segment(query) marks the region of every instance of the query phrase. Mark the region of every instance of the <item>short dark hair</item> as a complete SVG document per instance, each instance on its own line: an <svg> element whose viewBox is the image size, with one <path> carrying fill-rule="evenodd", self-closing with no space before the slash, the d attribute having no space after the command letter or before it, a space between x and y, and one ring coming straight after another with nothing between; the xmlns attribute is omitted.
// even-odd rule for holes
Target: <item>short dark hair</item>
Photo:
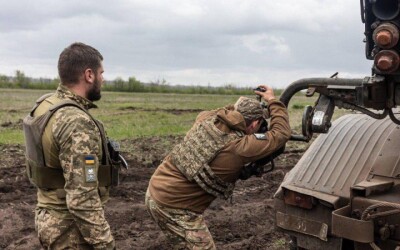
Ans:
<svg viewBox="0 0 400 250"><path fill-rule="evenodd" d="M244 119L246 124L246 127L248 127L252 122L257 120L261 120L263 118L257 118L259 119L255 119L251 120L249 119Z"/></svg>
<svg viewBox="0 0 400 250"><path fill-rule="evenodd" d="M245 119L246 127L248 127L253 121L254 120Z"/></svg>
<svg viewBox="0 0 400 250"><path fill-rule="evenodd" d="M103 59L103 57L99 51L92 47L83 43L75 42L66 48L62 51L59 57L58 66L58 71L62 85L71 84L78 82L80 76L86 69L90 68L97 74L97 69L101 66L101 62Z"/></svg>

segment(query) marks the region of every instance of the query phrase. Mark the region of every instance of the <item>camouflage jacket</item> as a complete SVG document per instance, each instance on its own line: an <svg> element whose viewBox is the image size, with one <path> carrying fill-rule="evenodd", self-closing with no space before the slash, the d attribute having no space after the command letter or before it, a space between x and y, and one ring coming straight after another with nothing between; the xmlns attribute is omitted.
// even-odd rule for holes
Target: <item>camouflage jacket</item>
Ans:
<svg viewBox="0 0 400 250"><path fill-rule="evenodd" d="M65 181L64 192L60 195L60 190L50 190L38 189L38 208L46 208L53 216L67 220L73 220L76 224L85 240L96 248L103 248L113 242L114 240L111 234L110 227L104 216L103 204L109 199L109 192L108 188L99 188L97 181L88 182L85 173L85 162L88 156L94 160L94 166L97 170L102 157L102 142L100 132L94 121L83 111L72 106L66 106L56 111L49 121L42 137L43 150L47 167L62 168ZM54 105L54 100L72 100L85 109L96 108L97 106L88 100L75 94L65 87L60 85L55 94L44 100L35 111L34 116L40 115L48 111L50 107Z"/></svg>
<svg viewBox="0 0 400 250"><path fill-rule="evenodd" d="M241 171L244 165L267 156L271 154L283 146L290 137L291 133L288 114L285 105L279 101L274 99L269 102L268 110L271 116L270 125L270 130L263 134L256 134L246 135L236 140L230 142L220 150L216 156L209 164L210 168L216 175L225 182L234 183L238 180ZM151 178L149 185L149 191L153 199L162 206L170 208L185 209L198 213L203 213L206 209L216 197L207 192L197 184L197 182L191 181L177 168L169 154L156 170ZM244 117L237 112L233 112L231 108L209 111L203 111L197 117L194 125L213 115L217 112L219 120L215 125L223 132L228 133L233 133L236 131L244 131L246 128Z"/></svg>

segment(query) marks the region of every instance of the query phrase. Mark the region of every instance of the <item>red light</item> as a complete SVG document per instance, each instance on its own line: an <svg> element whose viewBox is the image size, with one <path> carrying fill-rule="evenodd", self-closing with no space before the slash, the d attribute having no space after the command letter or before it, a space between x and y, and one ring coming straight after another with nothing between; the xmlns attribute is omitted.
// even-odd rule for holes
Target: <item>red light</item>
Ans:
<svg viewBox="0 0 400 250"><path fill-rule="evenodd" d="M397 52L393 50L383 50L376 54L376 55L374 59L375 67L380 71L384 73L389 73L393 72L397 70L399 66L400 58Z"/></svg>
<svg viewBox="0 0 400 250"><path fill-rule="evenodd" d="M373 35L374 42L375 42L377 46L384 49L388 49L393 47L398 43L399 39L399 29L393 24L389 23L385 23L380 25L374 30Z"/></svg>

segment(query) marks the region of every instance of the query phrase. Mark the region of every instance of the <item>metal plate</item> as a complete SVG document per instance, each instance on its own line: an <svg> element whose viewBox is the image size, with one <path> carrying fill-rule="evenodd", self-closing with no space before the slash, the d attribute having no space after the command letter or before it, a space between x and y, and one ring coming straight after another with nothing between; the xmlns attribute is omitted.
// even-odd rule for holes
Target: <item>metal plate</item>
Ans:
<svg viewBox="0 0 400 250"><path fill-rule="evenodd" d="M293 231L314 236L324 241L327 241L328 228L327 224L315 221L309 220L299 217L287 214L280 212L276 212L276 222L277 226L287 230Z"/></svg>
<svg viewBox="0 0 400 250"><path fill-rule="evenodd" d="M356 184L366 179L372 168L381 175L386 176L392 176L400 173L400 161L398 150L400 147L400 140L396 140L394 136L400 136L398 126L389 119L377 120L364 115L345 115L334 122L332 127L328 133L319 135L293 169L287 174L281 187L293 190L293 187L302 188L316 194L307 194L319 198L317 193L323 193L346 198L350 198L350 188ZM388 164L383 169L381 166L384 158ZM385 152L381 151L385 144ZM388 152L396 152L397 155L393 154ZM382 156L394 156L386 158Z"/></svg>

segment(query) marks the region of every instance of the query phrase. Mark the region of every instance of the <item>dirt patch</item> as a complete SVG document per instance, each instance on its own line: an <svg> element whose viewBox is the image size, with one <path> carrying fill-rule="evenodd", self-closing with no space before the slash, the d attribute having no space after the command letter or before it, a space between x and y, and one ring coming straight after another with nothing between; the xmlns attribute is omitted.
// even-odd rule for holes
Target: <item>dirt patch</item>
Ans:
<svg viewBox="0 0 400 250"><path fill-rule="evenodd" d="M4 122L0 124L0 127L15 129L22 129L23 120L21 119L17 120L19 121L13 122L9 122L11 121Z"/></svg>
<svg viewBox="0 0 400 250"><path fill-rule="evenodd" d="M289 144L285 153L278 157L275 161L276 166L275 170L260 177L253 177L245 181L239 181L235 190L232 201L216 200L205 213L205 217L218 249L288 249L289 237L274 229L273 195L287 171L293 167L304 151L293 144ZM175 143L182 139L182 137L170 136L166 137L140 138L133 140L126 140L121 143L124 147L125 155L130 165L129 169L121 172L121 185L112 189L110 202L105 206L106 217L110 224L118 249L171 249L163 234L149 216L144 205L144 197L149 179L160 162ZM0 249L39 249L40 247L34 228L34 210L36 202L36 189L30 184L25 175L24 150L21 145L0 145L1 160L0 171Z"/></svg>

